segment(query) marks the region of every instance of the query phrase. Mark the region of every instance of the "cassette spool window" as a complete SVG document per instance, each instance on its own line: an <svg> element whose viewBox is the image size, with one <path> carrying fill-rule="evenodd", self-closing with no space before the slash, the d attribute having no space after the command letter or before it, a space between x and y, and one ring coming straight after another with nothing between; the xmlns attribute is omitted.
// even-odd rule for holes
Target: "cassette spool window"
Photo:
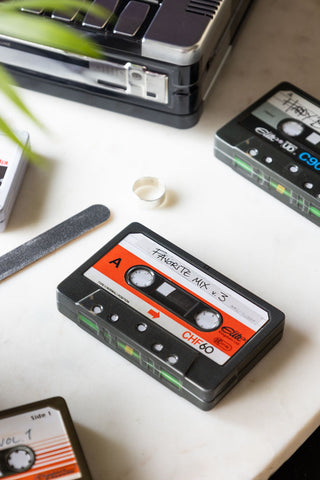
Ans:
<svg viewBox="0 0 320 480"><path fill-rule="evenodd" d="M208 331L215 330L220 327L223 321L222 315L218 311L213 308L166 279L159 274L148 267L142 266L136 266L131 268L126 272L125 276L127 283L136 289L144 293L150 298L154 300L158 303L171 310L174 314L178 315L190 324L203 331Z"/></svg>

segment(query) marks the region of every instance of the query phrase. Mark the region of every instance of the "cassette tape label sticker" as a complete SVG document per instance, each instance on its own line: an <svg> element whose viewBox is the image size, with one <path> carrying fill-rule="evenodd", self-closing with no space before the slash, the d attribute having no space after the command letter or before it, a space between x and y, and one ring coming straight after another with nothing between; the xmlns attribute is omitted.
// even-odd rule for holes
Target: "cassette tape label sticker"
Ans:
<svg viewBox="0 0 320 480"><path fill-rule="evenodd" d="M278 148L284 151L316 172L320 172L320 109L299 95L291 91L283 91L281 90L269 98L267 102L262 103L259 107L252 111L252 116L247 117L242 124L247 128ZM261 120L263 124L257 124L252 117ZM304 148L298 145L298 142L303 142ZM312 152L306 151L309 147Z"/></svg>
<svg viewBox="0 0 320 480"><path fill-rule="evenodd" d="M89 269L83 274L97 284L198 351L220 365L225 364L268 320L268 315L265 311L171 252L142 234L129 234Z"/></svg>
<svg viewBox="0 0 320 480"><path fill-rule="evenodd" d="M10 480L44 480L51 479L72 480L81 479L81 475L72 446L59 411L50 406L18 415L0 419L0 453L1 463L0 478L10 478Z"/></svg>
<svg viewBox="0 0 320 480"><path fill-rule="evenodd" d="M315 130L320 132L320 109L313 104L309 101L303 98L299 95L292 91L280 91L274 95L270 98L269 102L273 105L279 110L287 114L291 117L296 119ZM300 130L296 131L299 135Z"/></svg>

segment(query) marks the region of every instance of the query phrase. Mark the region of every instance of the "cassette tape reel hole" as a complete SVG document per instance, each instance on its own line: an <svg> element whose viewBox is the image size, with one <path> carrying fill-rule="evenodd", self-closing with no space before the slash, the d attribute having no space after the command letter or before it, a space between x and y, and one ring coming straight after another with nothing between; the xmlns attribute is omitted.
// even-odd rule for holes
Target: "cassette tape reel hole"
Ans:
<svg viewBox="0 0 320 480"><path fill-rule="evenodd" d="M141 288L145 288L149 287L154 283L155 279L155 274L151 269L141 266L136 266L138 267L134 267L128 271L127 275L128 283L136 287Z"/></svg>
<svg viewBox="0 0 320 480"><path fill-rule="evenodd" d="M20 473L28 471L31 468L35 461L35 456L33 451L29 447L25 446L21 446L10 449L7 454L6 459L7 467L11 472L16 473Z"/></svg>
<svg viewBox="0 0 320 480"><path fill-rule="evenodd" d="M194 315L194 319L197 326L202 329L208 331L216 330L222 323L222 317L220 313L216 311L208 309L204 309Z"/></svg>
<svg viewBox="0 0 320 480"><path fill-rule="evenodd" d="M305 130L304 125L300 122L293 120L289 119L285 119L287 120L284 120L278 124L278 128L284 132L286 134L291 137L296 137L302 134Z"/></svg>

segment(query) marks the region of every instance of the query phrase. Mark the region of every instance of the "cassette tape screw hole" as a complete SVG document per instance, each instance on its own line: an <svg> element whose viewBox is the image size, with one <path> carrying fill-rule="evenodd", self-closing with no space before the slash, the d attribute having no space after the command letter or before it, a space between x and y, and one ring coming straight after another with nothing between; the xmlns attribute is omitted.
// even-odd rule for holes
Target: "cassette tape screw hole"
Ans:
<svg viewBox="0 0 320 480"><path fill-rule="evenodd" d="M258 149L254 148L252 149L250 149L248 153L250 153L248 154L254 157L257 156L259 152Z"/></svg>
<svg viewBox="0 0 320 480"><path fill-rule="evenodd" d="M268 157L265 157L264 161L266 162L264 163L271 164L273 162L273 158L269 156L267 156Z"/></svg>
<svg viewBox="0 0 320 480"><path fill-rule="evenodd" d="M92 308L92 312L96 314L98 314L102 313L103 309L104 308L100 305L94 305Z"/></svg>
<svg viewBox="0 0 320 480"><path fill-rule="evenodd" d="M178 356L174 354L172 354L167 358L167 362L171 365L175 365L178 361Z"/></svg>
<svg viewBox="0 0 320 480"><path fill-rule="evenodd" d="M299 171L299 167L296 165L291 165L289 168L290 172L293 173L297 173Z"/></svg>
<svg viewBox="0 0 320 480"><path fill-rule="evenodd" d="M117 322L119 319L119 315L115 313L113 314L111 314L110 319L113 323Z"/></svg>
<svg viewBox="0 0 320 480"><path fill-rule="evenodd" d="M152 348L153 350L157 352L161 352L163 350L164 346L160 343L157 343L153 345Z"/></svg>
<svg viewBox="0 0 320 480"><path fill-rule="evenodd" d="M310 182L306 182L305 184L304 182L304 187L309 190L310 190L312 189L314 185Z"/></svg>
<svg viewBox="0 0 320 480"><path fill-rule="evenodd" d="M144 323L138 323L136 327L139 332L145 332L147 329L147 325Z"/></svg>

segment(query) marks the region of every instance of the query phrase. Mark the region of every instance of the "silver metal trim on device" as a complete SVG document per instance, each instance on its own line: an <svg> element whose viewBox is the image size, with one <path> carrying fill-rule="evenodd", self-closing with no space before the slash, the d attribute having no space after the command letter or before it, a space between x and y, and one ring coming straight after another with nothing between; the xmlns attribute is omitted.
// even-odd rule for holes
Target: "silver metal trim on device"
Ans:
<svg viewBox="0 0 320 480"><path fill-rule="evenodd" d="M118 63L106 60L97 60L86 57L74 56L73 58L79 59L87 61L88 66L68 62L68 54L65 57L67 61L57 60L31 53L10 48L0 45L0 62L7 65L20 68L32 73L39 73L64 80L69 80L78 83L93 86L104 90L117 92L127 96L132 96L142 98L152 102L164 104L168 104L168 77L166 74L149 71L144 65L137 65L130 62Z"/></svg>
<svg viewBox="0 0 320 480"><path fill-rule="evenodd" d="M200 60L207 45L211 51L210 45L215 45L215 44L223 30L220 33L220 28L222 27L221 18L221 13L224 17L225 12L230 12L224 18L228 18L232 13L231 0L224 0L218 7L213 17L209 21L207 26L203 31L201 36L197 42L191 45L183 46L155 40L152 39L152 23L147 30L141 44L141 55L147 57L182 66L192 65ZM148 38L148 30L150 29L151 38ZM199 14L194 14L196 20Z"/></svg>
<svg viewBox="0 0 320 480"><path fill-rule="evenodd" d="M226 33L229 33L231 42L230 19L236 19L240 12L249 6L251 0L223 0L217 8L213 16L209 21L200 38L194 44L183 46L171 43L152 39L153 26L152 21L141 42L141 56L181 66L186 66L194 64L202 59L204 52L212 52L217 46L222 36ZM200 14L189 12L189 14L194 16L195 22Z"/></svg>

